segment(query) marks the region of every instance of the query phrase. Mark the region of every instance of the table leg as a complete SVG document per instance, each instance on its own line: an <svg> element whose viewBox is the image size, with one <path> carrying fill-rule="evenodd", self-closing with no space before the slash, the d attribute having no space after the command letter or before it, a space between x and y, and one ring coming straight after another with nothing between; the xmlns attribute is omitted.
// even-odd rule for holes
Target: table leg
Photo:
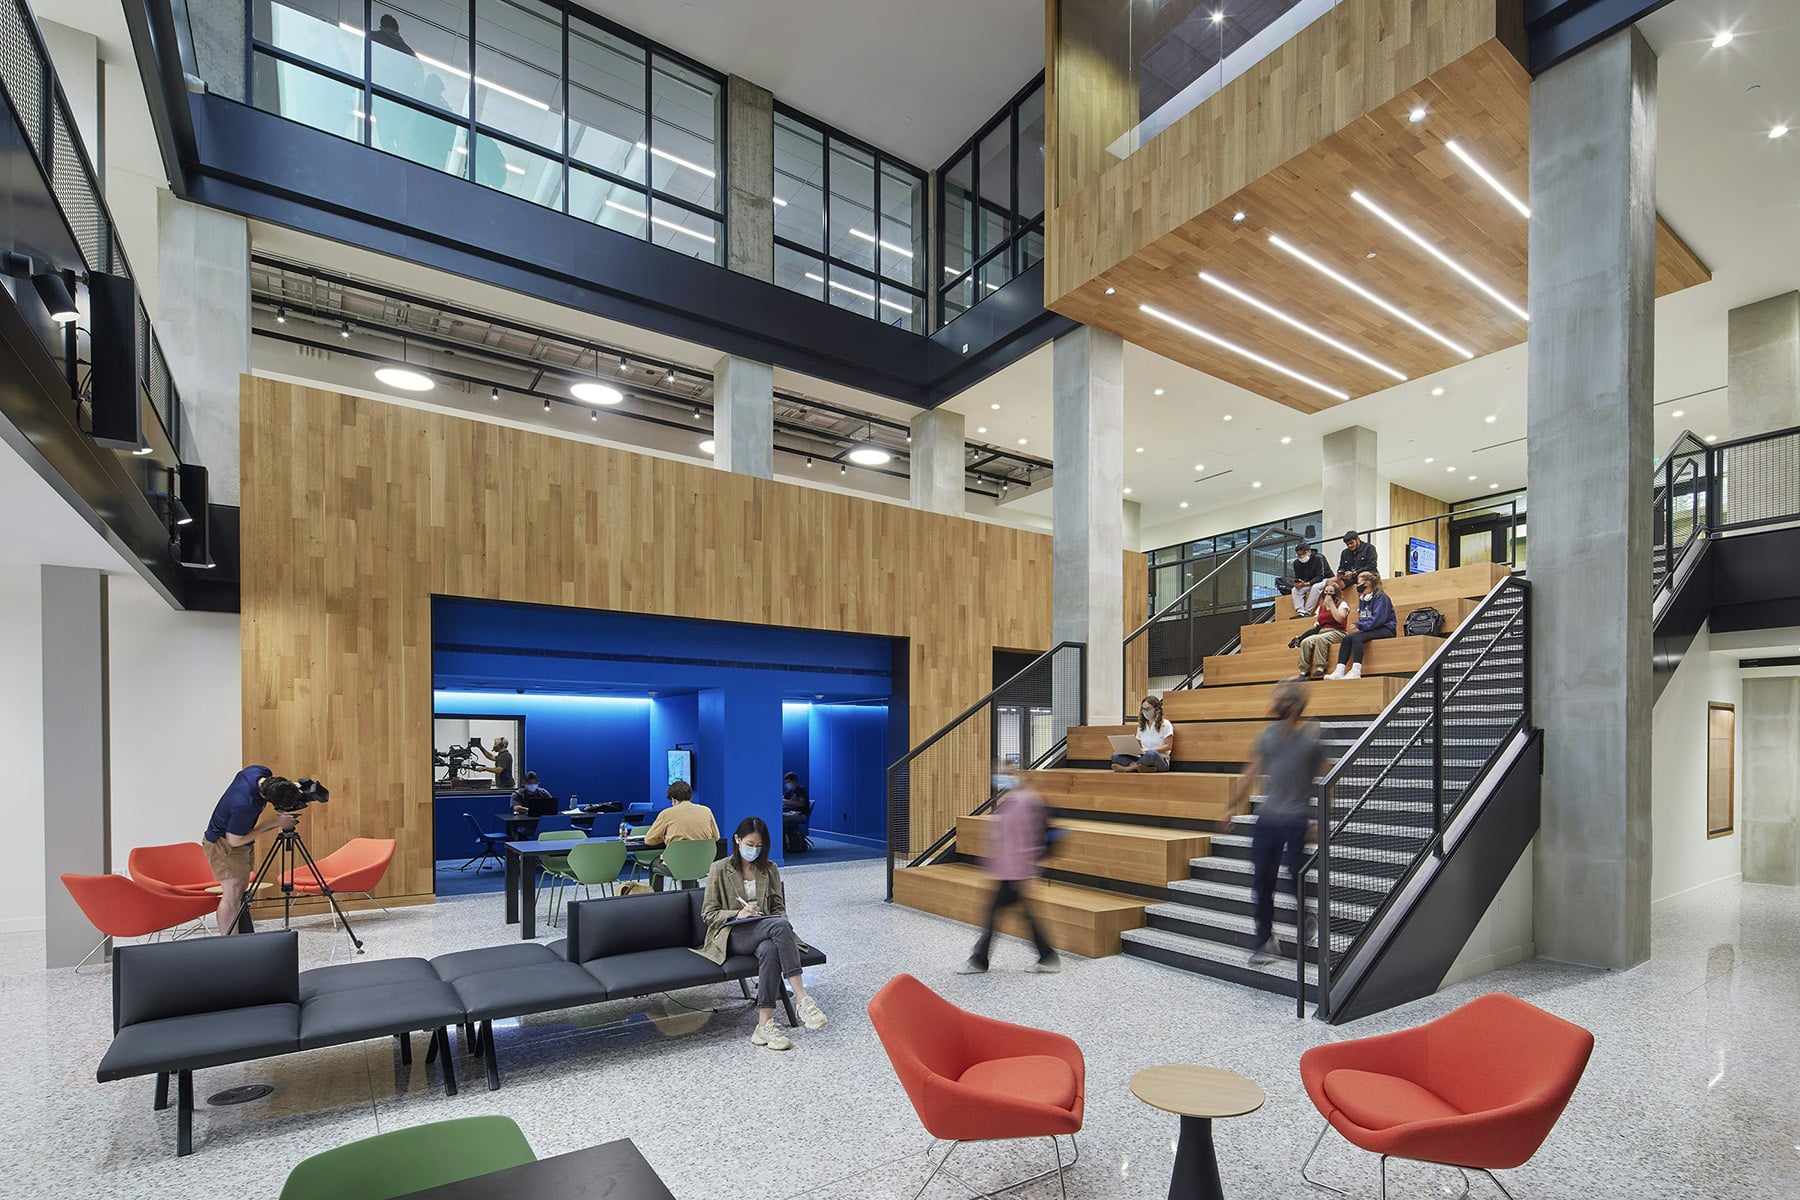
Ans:
<svg viewBox="0 0 1800 1200"><path fill-rule="evenodd" d="M509 924L516 924L520 920L518 902L519 857L516 852L509 847L504 847L505 875L505 921Z"/></svg>
<svg viewBox="0 0 1800 1200"><path fill-rule="evenodd" d="M1180 1136L1168 1195L1170 1200L1223 1200L1212 1133L1212 1121L1207 1118L1182 1116L1180 1120Z"/></svg>
<svg viewBox="0 0 1800 1200"><path fill-rule="evenodd" d="M537 864L535 857L521 854L520 871L520 893L522 930L521 934L522 940L533 940L536 936L536 926L535 911Z"/></svg>

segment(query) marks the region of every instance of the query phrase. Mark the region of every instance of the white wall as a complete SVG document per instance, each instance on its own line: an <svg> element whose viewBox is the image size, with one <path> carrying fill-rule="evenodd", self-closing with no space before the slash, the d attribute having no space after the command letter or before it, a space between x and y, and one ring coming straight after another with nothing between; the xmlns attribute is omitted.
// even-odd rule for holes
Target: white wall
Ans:
<svg viewBox="0 0 1800 1200"><path fill-rule="evenodd" d="M1217 534L1281 520L1297 514L1317 511L1320 506L1320 487L1316 480L1311 485L1221 508L1213 509L1144 529L1135 549L1146 551Z"/></svg>
<svg viewBox="0 0 1800 1200"><path fill-rule="evenodd" d="M136 846L197 840L218 797L242 765L240 621L238 615L174 611L136 575L113 575L110 582L111 834L114 871L125 871L129 851Z"/></svg>
<svg viewBox="0 0 1800 1200"><path fill-rule="evenodd" d="M0 933L43 928L44 918L44 796L42 694L42 624L39 569L36 565L7 563L0 570L0 723L9 749L5 788L0 788L0 828L5 828L7 840L18 852L11 855L7 870L0 873Z"/></svg>
<svg viewBox="0 0 1800 1200"><path fill-rule="evenodd" d="M1440 984L1440 989L1535 956L1533 916L1533 845L1527 848Z"/></svg>
<svg viewBox="0 0 1800 1200"><path fill-rule="evenodd" d="M1741 680L1734 656L1712 654L1710 627L1704 625L1654 708L1652 734L1652 903L1657 903L1710 883L1738 878L1741 872L1740 841L1737 833L1709 840L1706 834L1706 708L1709 700L1741 705ZM1736 776L1742 786L1742 739L1740 735Z"/></svg>

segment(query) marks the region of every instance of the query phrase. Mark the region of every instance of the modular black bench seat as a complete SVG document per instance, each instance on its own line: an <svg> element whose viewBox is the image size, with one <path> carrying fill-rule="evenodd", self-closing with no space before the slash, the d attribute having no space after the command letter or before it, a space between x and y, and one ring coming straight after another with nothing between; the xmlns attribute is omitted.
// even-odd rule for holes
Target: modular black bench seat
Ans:
<svg viewBox="0 0 1800 1200"><path fill-rule="evenodd" d="M694 951L703 943L700 890L685 889L571 903L568 939L549 945L517 942L438 956L377 960L298 971L298 933L286 931L124 947L114 951L114 1040L96 1069L99 1082L149 1075L156 1076L155 1109L167 1108L169 1076L178 1079L178 1155L191 1153L192 1071L387 1036L398 1038L402 1062L411 1063L411 1032L428 1031L433 1036L427 1061L441 1061L446 1095L458 1092L449 1028L464 1025L471 1051L483 1054L490 1090L500 1085L492 1021L737 980L746 995L759 966L753 956L735 955L719 966ZM823 965L826 955L809 947L802 952L803 966ZM798 1023L786 988L780 998L790 1025Z"/></svg>

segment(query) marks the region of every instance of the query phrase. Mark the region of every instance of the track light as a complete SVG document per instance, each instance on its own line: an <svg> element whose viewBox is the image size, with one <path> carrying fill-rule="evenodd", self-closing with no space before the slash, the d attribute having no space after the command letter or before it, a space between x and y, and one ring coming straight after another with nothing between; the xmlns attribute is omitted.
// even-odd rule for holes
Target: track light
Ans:
<svg viewBox="0 0 1800 1200"><path fill-rule="evenodd" d="M672 369L670 369L665 377L664 382L672 385L676 380L676 372Z"/></svg>
<svg viewBox="0 0 1800 1200"><path fill-rule="evenodd" d="M67 279L61 272L48 272L32 276L34 287L53 321L59 324L69 324L78 320L79 313Z"/></svg>
<svg viewBox="0 0 1800 1200"><path fill-rule="evenodd" d="M500 398L500 392L497 387L493 387L491 390L490 400L494 402L498 402Z"/></svg>
<svg viewBox="0 0 1800 1200"><path fill-rule="evenodd" d="M840 475L847 475L847 468L844 464L840 464Z"/></svg>
<svg viewBox="0 0 1800 1200"><path fill-rule="evenodd" d="M629 368L629 364L627 359L621 357L618 366L618 370L622 373L627 372Z"/></svg>
<svg viewBox="0 0 1800 1200"><path fill-rule="evenodd" d="M692 417L695 421L701 419L702 415L701 409L697 406L695 406L692 412Z"/></svg>
<svg viewBox="0 0 1800 1200"><path fill-rule="evenodd" d="M349 322L345 321L340 324L340 337L347 340L351 335L351 328Z"/></svg>
<svg viewBox="0 0 1800 1200"><path fill-rule="evenodd" d="M286 320L285 307L279 306L278 307L275 319L278 325L286 325Z"/></svg>
<svg viewBox="0 0 1800 1200"><path fill-rule="evenodd" d="M590 409L590 417L592 421L597 422L598 416L598 409Z"/></svg>
<svg viewBox="0 0 1800 1200"><path fill-rule="evenodd" d="M543 402L543 411L547 413L551 412L551 403L550 399L546 397Z"/></svg>
<svg viewBox="0 0 1800 1200"><path fill-rule="evenodd" d="M813 459L811 455L805 457L805 467L810 470L813 466Z"/></svg>

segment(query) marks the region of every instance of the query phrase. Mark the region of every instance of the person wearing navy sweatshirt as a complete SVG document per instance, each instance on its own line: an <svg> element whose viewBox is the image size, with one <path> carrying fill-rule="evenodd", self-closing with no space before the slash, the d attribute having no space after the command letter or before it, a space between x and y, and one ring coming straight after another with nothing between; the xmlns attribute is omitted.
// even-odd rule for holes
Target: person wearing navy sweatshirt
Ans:
<svg viewBox="0 0 1800 1200"><path fill-rule="evenodd" d="M1380 577L1372 571L1363 571L1357 575L1357 591L1359 595L1359 615L1354 627L1340 644L1338 665L1325 679L1361 678L1363 653L1370 641L1396 637L1396 614L1392 602L1383 589Z"/></svg>

